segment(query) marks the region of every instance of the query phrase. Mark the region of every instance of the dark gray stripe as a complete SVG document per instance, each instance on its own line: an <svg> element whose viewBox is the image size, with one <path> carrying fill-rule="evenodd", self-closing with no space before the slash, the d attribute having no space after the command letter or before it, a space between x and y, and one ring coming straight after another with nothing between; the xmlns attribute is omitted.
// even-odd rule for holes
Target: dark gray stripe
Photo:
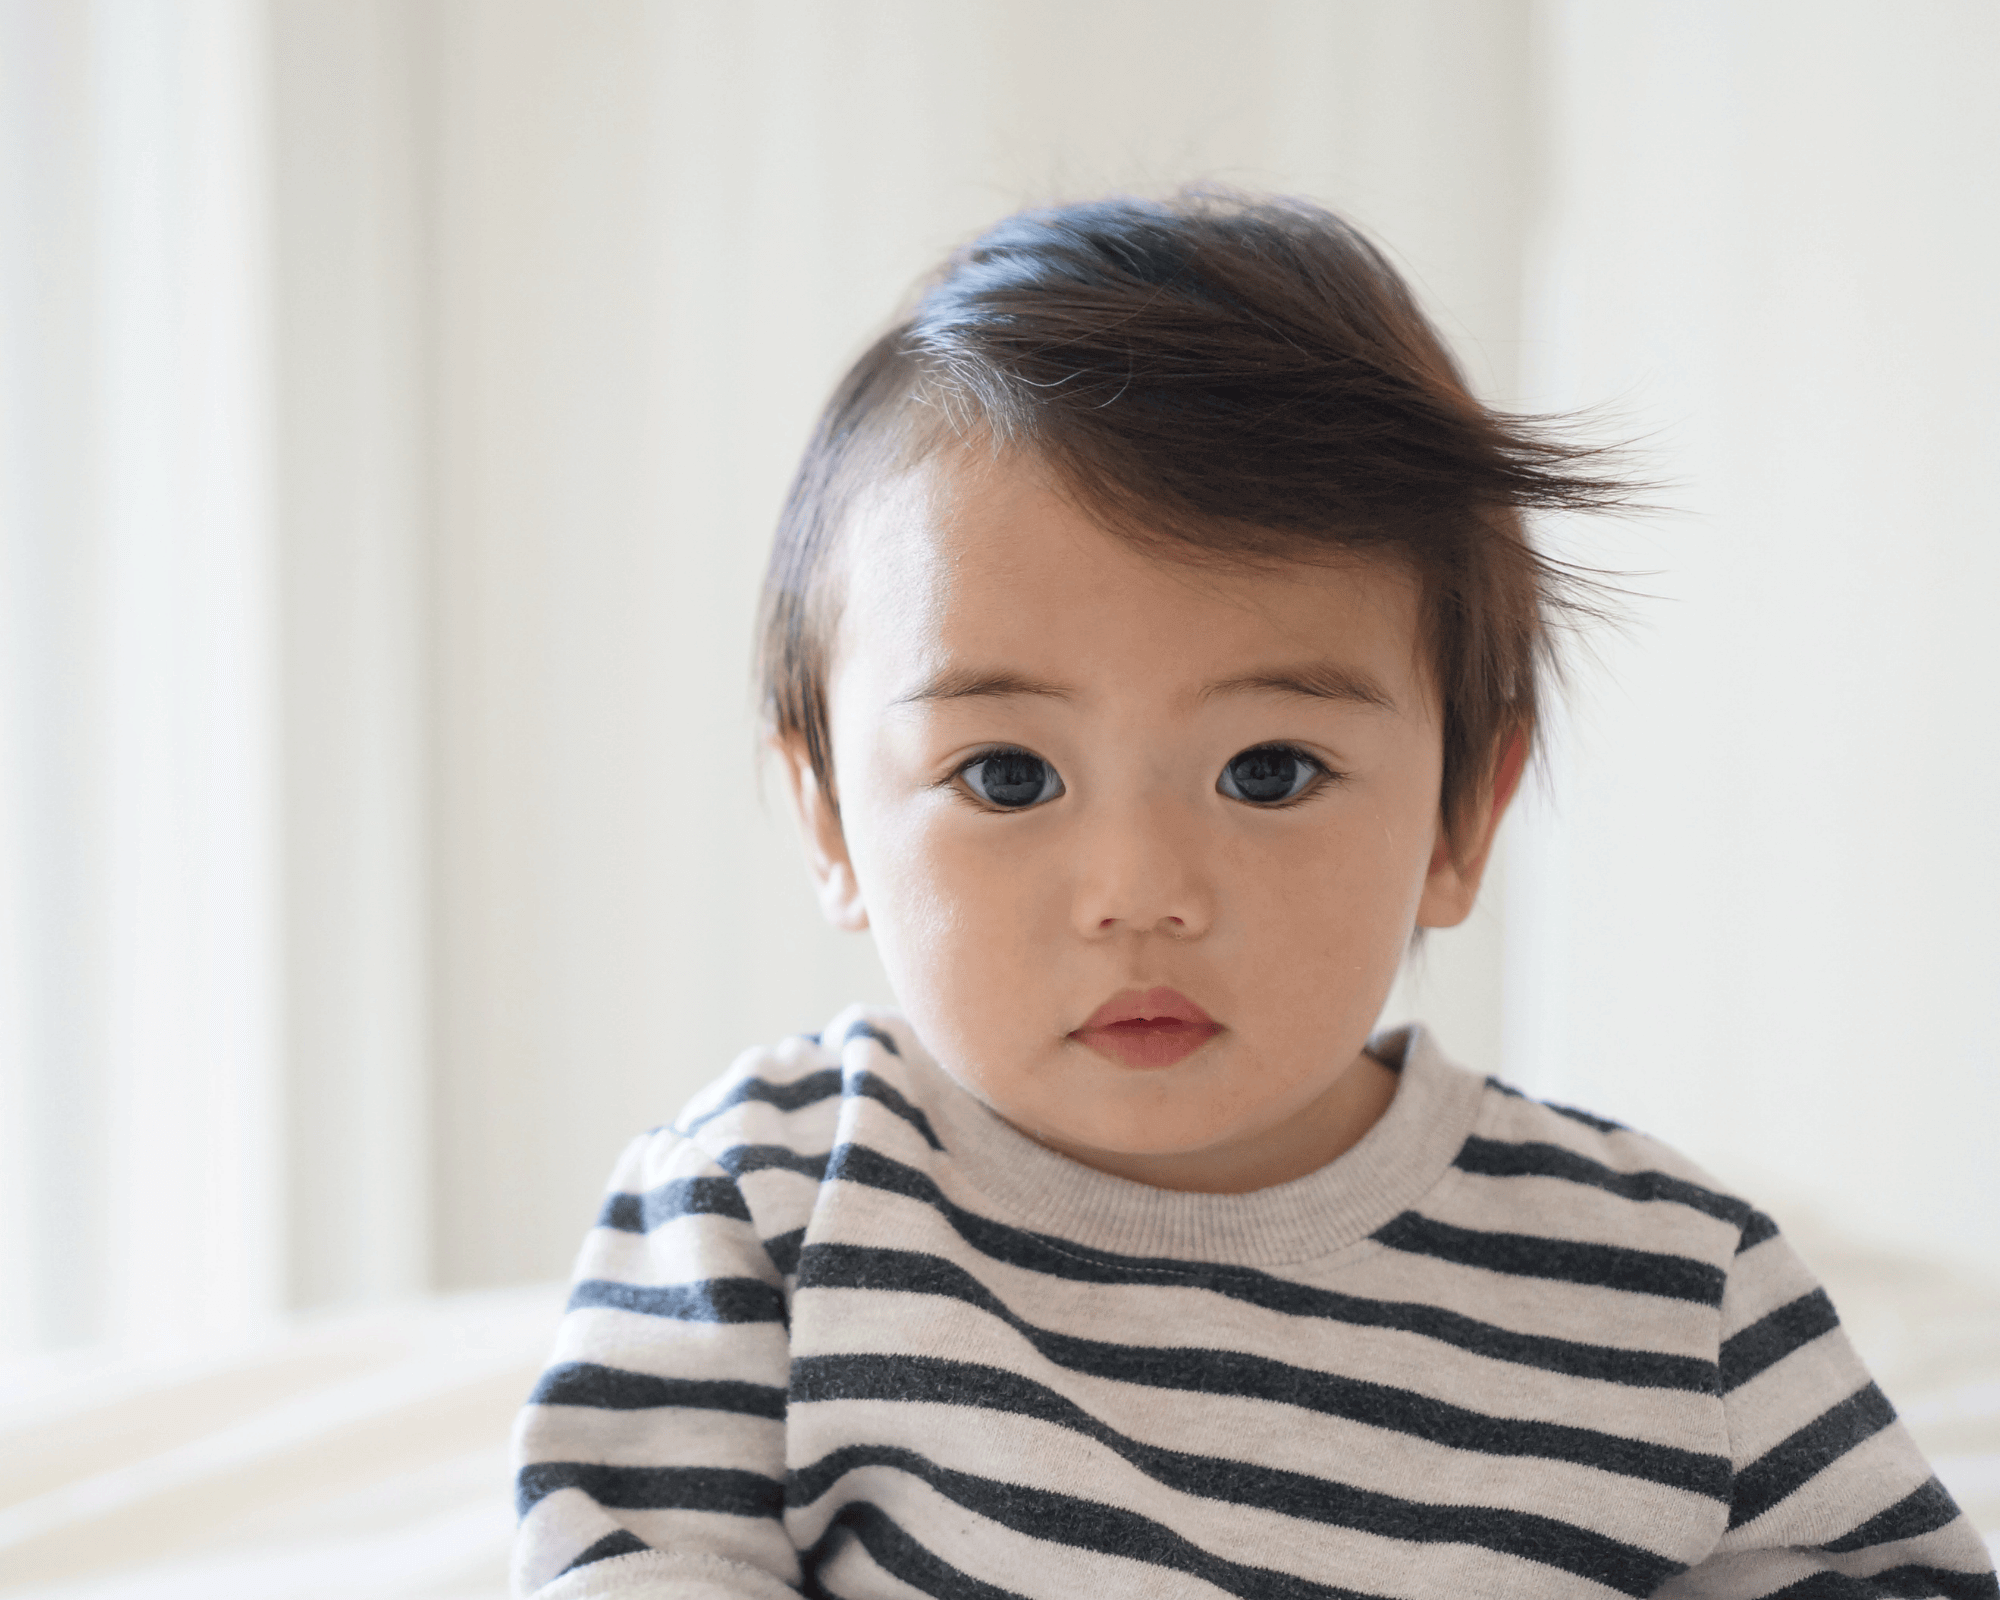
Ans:
<svg viewBox="0 0 2000 1600"><path fill-rule="evenodd" d="M596 1541L582 1552L563 1569L564 1574L600 1561L623 1555L648 1551L651 1547L627 1530L620 1529Z"/></svg>
<svg viewBox="0 0 2000 1600"><path fill-rule="evenodd" d="M1712 1306L1720 1305L1726 1274L1713 1264L1678 1255L1510 1232L1475 1230L1446 1223L1407 1211L1376 1231L1372 1237L1389 1248L1504 1274L1613 1289Z"/></svg>
<svg viewBox="0 0 2000 1600"><path fill-rule="evenodd" d="M1912 1600L1932 1600L1939 1595L1949 1600L1993 1600L2000 1595L2000 1581L1991 1573L1970 1573L1908 1563L1862 1578L1834 1572L1819 1572L1766 1595L1763 1600L1887 1600L1891 1597L1908 1597Z"/></svg>
<svg viewBox="0 0 2000 1600"><path fill-rule="evenodd" d="M749 1211L733 1179L722 1177L695 1177L672 1180L644 1193L620 1192L608 1195L598 1219L598 1226L634 1233L646 1233L670 1220L689 1215L719 1215L746 1222L750 1220Z"/></svg>
<svg viewBox="0 0 2000 1600"><path fill-rule="evenodd" d="M845 1075L840 1067L825 1067L791 1081L776 1083L757 1077L746 1078L706 1112L673 1129L685 1138L727 1111L748 1103L767 1104L789 1114L847 1094L870 1098L912 1126L935 1151L945 1149L924 1113L910 1102L895 1086L864 1068ZM892 1055L901 1056L895 1040L885 1031L859 1021L842 1037L841 1046L856 1039L873 1040Z"/></svg>
<svg viewBox="0 0 2000 1600"><path fill-rule="evenodd" d="M1874 1383L1869 1383L1781 1442L1737 1474L1729 1526L1732 1530L1755 1519L1798 1490L1824 1469L1895 1420L1894 1409Z"/></svg>
<svg viewBox="0 0 2000 1600"><path fill-rule="evenodd" d="M1493 1076L1485 1078L1485 1087L1503 1096L1537 1106L1604 1134L1630 1132L1626 1125L1574 1107L1553 1102L1536 1100L1519 1089Z"/></svg>
<svg viewBox="0 0 2000 1600"><path fill-rule="evenodd" d="M1765 1213L1752 1209L1745 1222L1737 1253L1740 1254L1777 1236L1779 1230L1774 1220Z"/></svg>
<svg viewBox="0 0 2000 1600"><path fill-rule="evenodd" d="M1624 1573L1624 1581L1657 1583L1677 1568L1664 1558L1595 1532L1539 1514L1418 1502L1332 1480L1248 1462L1170 1450L1137 1441L1111 1428L1047 1386L995 1367L927 1358L862 1356L812 1359L794 1363L792 1396L795 1402L851 1400L910 1401L996 1410L1056 1426L1100 1443L1164 1486L1195 1497L1258 1507L1303 1520L1356 1528L1388 1538L1417 1542L1463 1543L1505 1552L1532 1550L1542 1563L1603 1580L1607 1573ZM1436 1442L1480 1450L1453 1438Z"/></svg>
<svg viewBox="0 0 2000 1600"><path fill-rule="evenodd" d="M920 1254L843 1246L814 1246L800 1278L800 1293L821 1287L864 1288L888 1283L908 1292L940 1294L974 1306L1022 1335L1043 1358L1062 1368L1114 1381L1178 1392L1239 1396L1289 1406L1478 1454L1564 1461L1725 1501L1729 1498L1730 1463L1724 1458L1557 1422L1497 1417L1396 1387L1318 1372L1244 1352L1208 1347L1149 1347L1056 1333L1022 1319L954 1263ZM792 1399L828 1398L846 1384L879 1381L878 1356L797 1358L792 1365ZM908 1371L919 1371L917 1358L909 1358Z"/></svg>
<svg viewBox="0 0 2000 1600"><path fill-rule="evenodd" d="M683 1321L721 1323L786 1322L786 1304L782 1291L775 1286L750 1278L720 1278L662 1286L646 1286L599 1279L580 1281L574 1286L567 1308L606 1307Z"/></svg>
<svg viewBox="0 0 2000 1600"><path fill-rule="evenodd" d="M1493 1177L1548 1177L1590 1187L1636 1202L1666 1202L1681 1205L1740 1229L1751 1210L1745 1202L1657 1170L1622 1171L1552 1143L1498 1141L1474 1135L1466 1139L1454 1163L1462 1171Z"/></svg>
<svg viewBox="0 0 2000 1600"><path fill-rule="evenodd" d="M716 1467L628 1467L576 1462L541 1462L522 1467L517 1477L517 1515L524 1515L546 1495L565 1488L578 1488L601 1506L619 1509L687 1509L743 1516L779 1518L783 1511L785 1490L777 1480L752 1472Z"/></svg>
<svg viewBox="0 0 2000 1600"><path fill-rule="evenodd" d="M1933 1477L1901 1500L1861 1524L1845 1536L1824 1543L1818 1547L1832 1553L1846 1554L1875 1546L1923 1536L1956 1521L1961 1512L1952 1497L1938 1479Z"/></svg>
<svg viewBox="0 0 2000 1600"><path fill-rule="evenodd" d="M729 1110L747 1103L769 1104L782 1111L791 1112L836 1096L841 1092L841 1072L836 1066L818 1069L790 1082L775 1083L756 1077L746 1078L734 1087L713 1107L684 1123L674 1125L674 1130L684 1137Z"/></svg>
<svg viewBox="0 0 2000 1600"><path fill-rule="evenodd" d="M1792 1353L1838 1327L1838 1318L1825 1290L1815 1290L1771 1311L1721 1344L1720 1363L1723 1393L1730 1393Z"/></svg>
<svg viewBox="0 0 2000 1600"><path fill-rule="evenodd" d="M1381 1301L1308 1286L1247 1267L1163 1258L1120 1255L1022 1230L966 1210L947 1199L928 1176L863 1146L843 1145L834 1154L839 1178L919 1201L937 1211L963 1242L987 1258L1051 1277L1080 1282L1157 1285L1164 1277L1279 1314L1403 1331L1493 1359L1564 1374L1638 1387L1712 1394L1718 1384L1715 1365L1698 1357L1597 1345L1507 1329L1450 1311L1414 1303Z"/></svg>
<svg viewBox="0 0 2000 1600"><path fill-rule="evenodd" d="M1627 1132L1631 1131L1626 1125L1571 1106L1545 1101L1539 1103L1552 1112L1604 1134Z"/></svg>
<svg viewBox="0 0 2000 1600"><path fill-rule="evenodd" d="M1113 1554L1191 1575L1230 1594L1246 1597L1297 1596L1325 1600L1357 1600L1355 1592L1228 1560L1200 1547L1164 1525L1125 1508L1011 1482L1001 1483L942 1467L914 1451L889 1445L850 1445L833 1451L789 1475L787 1505L808 1507L858 1468L884 1465L907 1473L967 1510L1042 1541ZM1307 1520L1363 1529L1418 1544L1473 1544L1569 1571L1577 1537L1599 1542L1595 1561L1581 1575L1624 1594L1646 1596L1683 1566L1662 1557L1546 1519L1476 1507L1420 1506L1303 1478L1296 1497L1255 1502ZM1238 1469L1239 1464L1189 1456L1213 1473ZM1536 1522L1548 1522L1549 1541L1523 1537ZM1267 1469L1239 1469L1273 1477Z"/></svg>
<svg viewBox="0 0 2000 1600"><path fill-rule="evenodd" d="M786 1391L779 1386L726 1380L687 1380L643 1374L589 1362L571 1362L553 1366L544 1373L530 1397L530 1404L579 1406L615 1411L672 1407L730 1412L783 1421L786 1413Z"/></svg>
<svg viewBox="0 0 2000 1600"><path fill-rule="evenodd" d="M781 1276L791 1276L797 1273L799 1256L806 1229L800 1227L763 1241L767 1253Z"/></svg>
<svg viewBox="0 0 2000 1600"><path fill-rule="evenodd" d="M867 1040L877 1044L891 1055L900 1058L901 1052L899 1045L890 1033L864 1020L857 1020L849 1025L840 1042L842 1047L858 1040Z"/></svg>
<svg viewBox="0 0 2000 1600"><path fill-rule="evenodd" d="M819 1181L824 1181L829 1155L801 1153L781 1144L737 1144L717 1153L713 1158L735 1178L766 1170L788 1171Z"/></svg>
<svg viewBox="0 0 2000 1600"><path fill-rule="evenodd" d="M874 1503L855 1500L842 1508L801 1562L808 1576L808 1594L818 1600L834 1599L816 1580L817 1574L831 1564L849 1539L856 1540L880 1569L922 1593L950 1600L1027 1600L1023 1596L976 1579L943 1561L910 1535Z"/></svg>
<svg viewBox="0 0 2000 1600"><path fill-rule="evenodd" d="M935 1151L945 1150L924 1112L909 1101L894 1085L864 1067L844 1074L842 1067L821 1068L790 1082L774 1083L762 1078L745 1078L711 1109L674 1129L685 1137L732 1108L753 1102L771 1105L789 1114L846 1094L871 1099L913 1127ZM891 1034L863 1021L851 1025L840 1041L840 1047L856 1040L869 1040L896 1057L902 1052Z"/></svg>
<svg viewBox="0 0 2000 1600"><path fill-rule="evenodd" d="M864 1070L850 1074L847 1085L848 1092L874 1101L913 1127L926 1141L933 1150L942 1152L945 1148L923 1112L915 1106L892 1085L878 1075Z"/></svg>

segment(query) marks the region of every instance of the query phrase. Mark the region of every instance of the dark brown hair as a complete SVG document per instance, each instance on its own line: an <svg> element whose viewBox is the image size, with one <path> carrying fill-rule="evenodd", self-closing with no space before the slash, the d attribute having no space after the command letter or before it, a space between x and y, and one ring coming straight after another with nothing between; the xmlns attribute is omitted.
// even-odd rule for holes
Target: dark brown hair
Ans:
<svg viewBox="0 0 2000 1600"><path fill-rule="evenodd" d="M1552 628L1568 610L1590 609L1587 582L1535 552L1522 527L1524 510L1607 508L1621 503L1624 487L1590 468L1597 452L1565 441L1550 420L1497 415L1473 399L1445 347L1384 255L1344 220L1306 201L1192 191L1165 202L1118 198L1012 215L949 259L909 314L875 342L842 378L819 421L780 519L763 595L759 674L768 727L781 738L799 738L822 785L834 792L825 696L838 599L832 556L860 494L951 443L977 438L1032 455L1106 529L1168 559L1232 563L1325 562L1369 556L1404 562L1421 580L1424 639L1443 718L1442 813L1459 841L1508 735L1530 737L1554 658Z"/></svg>

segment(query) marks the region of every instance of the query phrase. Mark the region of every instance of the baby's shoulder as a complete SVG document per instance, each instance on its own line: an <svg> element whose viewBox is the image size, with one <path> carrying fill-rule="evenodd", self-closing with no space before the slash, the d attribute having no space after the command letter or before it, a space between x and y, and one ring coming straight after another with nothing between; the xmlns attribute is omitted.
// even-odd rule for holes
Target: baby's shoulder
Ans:
<svg viewBox="0 0 2000 1600"><path fill-rule="evenodd" d="M1536 1232L1554 1231L1585 1242L1686 1254L1721 1265L1774 1230L1769 1218L1670 1145L1616 1121L1561 1104L1533 1099L1496 1079L1491 1079L1475 1128L1455 1158L1454 1169L1490 1206L1497 1224L1512 1216L1537 1222Z"/></svg>
<svg viewBox="0 0 2000 1600"><path fill-rule="evenodd" d="M641 1139L655 1162L703 1162L718 1166L739 1180L753 1172L776 1170L821 1180L834 1147L856 1138L857 1102L929 1131L912 1082L912 1065L919 1052L906 1023L894 1013L853 1005L817 1033L795 1035L741 1052L724 1073L695 1094L674 1119Z"/></svg>

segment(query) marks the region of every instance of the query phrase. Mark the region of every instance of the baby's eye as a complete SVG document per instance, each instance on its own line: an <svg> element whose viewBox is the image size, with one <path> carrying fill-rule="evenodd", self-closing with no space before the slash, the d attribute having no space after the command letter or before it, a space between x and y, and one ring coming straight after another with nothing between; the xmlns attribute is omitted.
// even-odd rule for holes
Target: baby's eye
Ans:
<svg viewBox="0 0 2000 1600"><path fill-rule="evenodd" d="M1012 809L1026 808L1055 798L1064 792L1062 781L1052 766L1042 758L1017 748L988 752L960 769L960 776L976 796L994 806Z"/></svg>
<svg viewBox="0 0 2000 1600"><path fill-rule="evenodd" d="M1228 798L1259 804L1276 804L1296 798L1327 770L1317 760L1289 746L1274 745L1256 747L1237 754L1224 766L1216 787Z"/></svg>

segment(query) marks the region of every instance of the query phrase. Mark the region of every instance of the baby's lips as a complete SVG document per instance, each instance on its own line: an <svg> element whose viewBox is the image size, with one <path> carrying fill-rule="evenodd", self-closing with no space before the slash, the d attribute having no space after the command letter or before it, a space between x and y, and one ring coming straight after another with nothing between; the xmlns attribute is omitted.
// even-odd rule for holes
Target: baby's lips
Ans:
<svg viewBox="0 0 2000 1600"><path fill-rule="evenodd" d="M1147 990L1127 989L1121 991L1102 1004L1076 1031L1081 1032L1135 1022L1176 1022L1196 1027L1213 1029L1218 1026L1202 1007L1173 988L1161 986Z"/></svg>

